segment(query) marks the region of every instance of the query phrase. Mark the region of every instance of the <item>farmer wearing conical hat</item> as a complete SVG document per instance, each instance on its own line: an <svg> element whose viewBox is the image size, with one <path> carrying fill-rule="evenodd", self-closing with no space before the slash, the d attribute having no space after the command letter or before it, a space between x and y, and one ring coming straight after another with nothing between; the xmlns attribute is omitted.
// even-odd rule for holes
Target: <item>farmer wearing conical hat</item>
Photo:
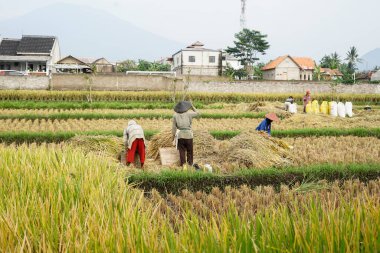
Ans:
<svg viewBox="0 0 380 253"><path fill-rule="evenodd" d="M173 117L172 132L173 138L179 151L180 155L180 165L182 166L186 163L192 166L193 164L193 143L192 120L193 118L199 116L199 112L196 109L191 102L186 101L182 101L177 104L174 108L175 113Z"/></svg>
<svg viewBox="0 0 380 253"><path fill-rule="evenodd" d="M130 120L128 123L128 127L124 129L123 137L125 145L127 150L126 157L126 161L127 165L128 165L135 162L134 161L136 150L139 155L140 159L141 167L142 169L145 161L145 141L144 132L141 126L137 124L135 120Z"/></svg>
<svg viewBox="0 0 380 253"><path fill-rule="evenodd" d="M274 121L279 121L279 119L275 113L269 113L265 115L265 119L260 123L256 129L258 131L264 131L268 133L268 135L271 135L271 123Z"/></svg>

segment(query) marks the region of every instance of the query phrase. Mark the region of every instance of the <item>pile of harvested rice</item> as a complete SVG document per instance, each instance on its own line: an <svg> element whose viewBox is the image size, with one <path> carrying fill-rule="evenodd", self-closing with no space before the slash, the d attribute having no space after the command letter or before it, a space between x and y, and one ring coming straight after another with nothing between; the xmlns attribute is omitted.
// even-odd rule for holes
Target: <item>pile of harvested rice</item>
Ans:
<svg viewBox="0 0 380 253"><path fill-rule="evenodd" d="M194 133L194 140L193 138L194 144L194 162L205 162L209 159L216 155L215 147L216 145L216 140L207 131L203 130L195 130ZM168 147L172 147L173 145L172 133L171 130L165 130L153 136L148 145L147 152L147 156L152 159L159 160L159 148Z"/></svg>
<svg viewBox="0 0 380 253"><path fill-rule="evenodd" d="M288 118L292 116L292 114L284 110L284 104L280 102L263 102L259 102L244 104L244 103L237 105L237 109L242 110L240 111L255 112L272 112L276 113L278 117L283 118Z"/></svg>
<svg viewBox="0 0 380 253"><path fill-rule="evenodd" d="M228 169L245 168L256 168L279 167L286 167L294 164L295 159L290 151L290 147L285 142L269 136L265 133L254 131L247 131L249 132L244 132L233 138L228 142L223 142L225 143L220 149L220 158L224 160L224 164L229 164Z"/></svg>
<svg viewBox="0 0 380 253"><path fill-rule="evenodd" d="M243 132L230 140L220 141L215 140L207 131L194 131L194 162L203 165L207 163L212 165L224 171L228 171L240 168L255 168L284 167L294 165L295 159L292 155L289 146L284 142L278 139L269 136L265 133L254 131ZM164 147L172 147L172 136L170 130L165 130L152 138L148 145L147 154L151 159L159 160L159 148Z"/></svg>
<svg viewBox="0 0 380 253"><path fill-rule="evenodd" d="M118 159L120 155L124 148L123 139L118 137L112 136L94 136L78 135L70 139L69 143L75 147L82 149L86 154L91 152L100 155L104 155L114 159Z"/></svg>

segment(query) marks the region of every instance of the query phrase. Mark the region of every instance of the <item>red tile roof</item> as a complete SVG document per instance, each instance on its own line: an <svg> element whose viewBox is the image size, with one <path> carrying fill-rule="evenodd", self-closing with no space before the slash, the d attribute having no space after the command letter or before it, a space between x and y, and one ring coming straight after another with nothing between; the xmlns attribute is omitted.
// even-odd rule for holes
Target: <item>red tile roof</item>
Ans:
<svg viewBox="0 0 380 253"><path fill-rule="evenodd" d="M314 70L315 68L315 63L313 59L306 57L292 57L288 55L284 55L286 56L281 56L270 62L261 69L264 70L269 70L274 69L282 62L287 58L289 57L292 61L298 65L300 69L305 70Z"/></svg>

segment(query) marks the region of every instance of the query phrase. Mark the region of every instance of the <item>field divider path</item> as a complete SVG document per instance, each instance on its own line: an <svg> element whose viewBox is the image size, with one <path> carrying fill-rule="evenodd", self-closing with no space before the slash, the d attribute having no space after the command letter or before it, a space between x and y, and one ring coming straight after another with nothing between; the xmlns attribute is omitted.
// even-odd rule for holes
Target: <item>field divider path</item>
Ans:
<svg viewBox="0 0 380 253"><path fill-rule="evenodd" d="M11 132L13 131L0 132L0 142L7 143L23 143L25 142L30 143L34 142L41 143L45 142L48 143L56 143L66 141L75 136L76 135L93 135L91 136L100 135L122 137L124 131L107 131L101 130L99 131L79 131L41 132L29 132L23 131ZM272 130L272 136L280 138L293 137L306 137L335 136L335 137L342 136L371 137L380 138L380 128L364 129L366 128L339 129L327 128L323 128L319 129L302 129L280 130ZM213 137L219 140L229 139L234 137L241 133L241 131L229 131L211 130L210 133ZM159 131L155 130L145 130L145 136L148 140Z"/></svg>

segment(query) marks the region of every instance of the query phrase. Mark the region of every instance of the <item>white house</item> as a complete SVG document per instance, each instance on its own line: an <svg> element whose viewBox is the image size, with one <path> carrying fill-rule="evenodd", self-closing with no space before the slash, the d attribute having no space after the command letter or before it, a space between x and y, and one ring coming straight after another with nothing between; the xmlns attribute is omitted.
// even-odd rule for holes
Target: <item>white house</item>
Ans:
<svg viewBox="0 0 380 253"><path fill-rule="evenodd" d="M51 36L41 36L23 35L21 39L13 39L5 38L0 40L0 70L10 70L27 71L39 73L49 73L53 64L57 62L60 58L60 49L57 37Z"/></svg>
<svg viewBox="0 0 380 253"><path fill-rule="evenodd" d="M371 75L371 81L380 81L380 69L378 70Z"/></svg>
<svg viewBox="0 0 380 253"><path fill-rule="evenodd" d="M306 80L310 81L313 80L313 73L316 65L314 60L310 58L306 57L293 57L286 55L287 56L282 56L275 59L270 62L262 68L263 72L263 79L268 80Z"/></svg>
<svg viewBox="0 0 380 253"><path fill-rule="evenodd" d="M228 66L236 70L240 69L244 67L238 59L231 55L226 53L227 52L223 52L222 55L222 67L224 71Z"/></svg>
<svg viewBox="0 0 380 253"><path fill-rule="evenodd" d="M178 76L179 75L190 75L217 76L221 74L222 57L221 50L217 50L209 49L204 48L204 44L198 41L172 55L172 70L176 72Z"/></svg>

